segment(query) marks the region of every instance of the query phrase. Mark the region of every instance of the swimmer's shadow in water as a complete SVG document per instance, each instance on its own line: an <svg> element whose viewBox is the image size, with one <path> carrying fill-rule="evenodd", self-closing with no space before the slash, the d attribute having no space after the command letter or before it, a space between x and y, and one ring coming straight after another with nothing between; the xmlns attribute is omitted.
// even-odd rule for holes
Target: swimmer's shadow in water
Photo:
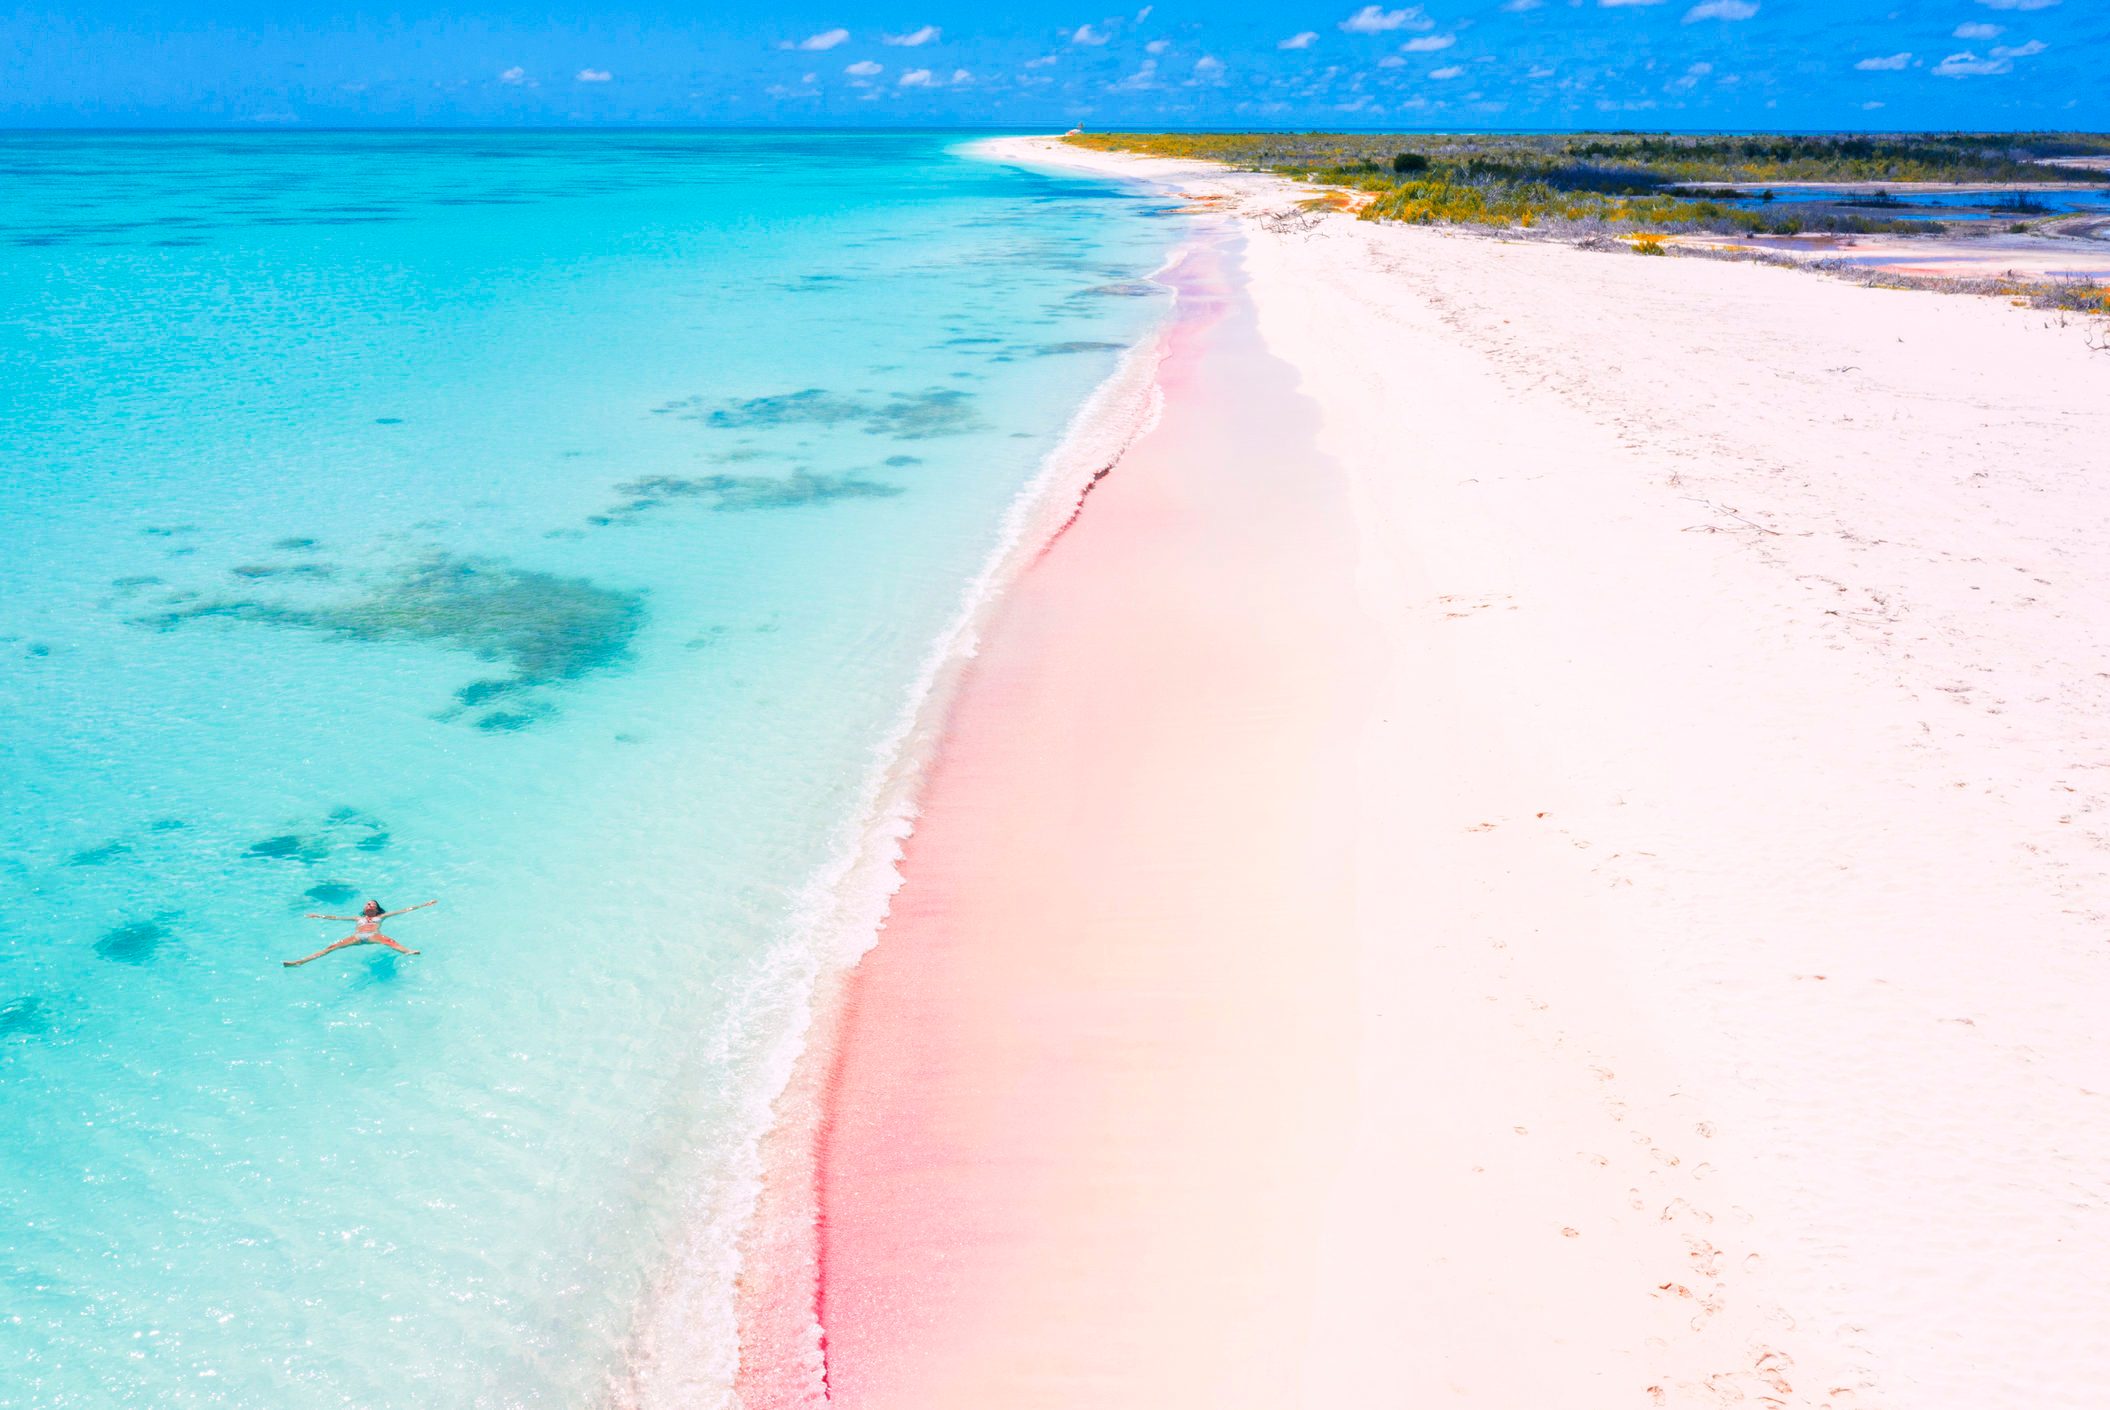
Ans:
<svg viewBox="0 0 2110 1410"><path fill-rule="evenodd" d="M379 953L363 956L365 963L357 968L348 987L353 991L383 987L399 983L404 977L405 958L384 947L368 946L354 949L355 955L370 949Z"/></svg>
<svg viewBox="0 0 2110 1410"><path fill-rule="evenodd" d="M219 619L297 629L355 642L411 642L458 651L505 666L505 674L470 682L456 691L456 703L435 716L446 721L473 714L472 724L487 731L518 730L553 713L548 690L625 664L646 614L643 596L582 579L516 567L502 560L432 552L371 583L359 595L317 602L250 596L202 601L135 621L167 631L191 622Z"/></svg>

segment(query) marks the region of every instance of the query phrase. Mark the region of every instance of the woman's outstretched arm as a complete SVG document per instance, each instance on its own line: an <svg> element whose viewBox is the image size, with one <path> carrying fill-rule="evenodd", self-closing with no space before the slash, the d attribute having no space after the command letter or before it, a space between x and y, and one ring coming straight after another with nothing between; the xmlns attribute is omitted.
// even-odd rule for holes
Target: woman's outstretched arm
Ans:
<svg viewBox="0 0 2110 1410"><path fill-rule="evenodd" d="M437 904L437 899L415 906L382 913L377 919L384 919L399 915L405 914Z"/></svg>
<svg viewBox="0 0 2110 1410"><path fill-rule="evenodd" d="M305 918L327 919L337 921L355 921L360 918L324 914L320 913L305 913Z"/></svg>

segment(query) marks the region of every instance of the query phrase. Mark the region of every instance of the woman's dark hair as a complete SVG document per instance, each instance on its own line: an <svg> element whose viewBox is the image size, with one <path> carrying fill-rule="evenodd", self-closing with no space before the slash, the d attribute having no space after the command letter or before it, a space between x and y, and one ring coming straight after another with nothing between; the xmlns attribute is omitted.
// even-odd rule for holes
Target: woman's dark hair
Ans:
<svg viewBox="0 0 2110 1410"><path fill-rule="evenodd" d="M385 909L378 900L370 899L366 904L363 913L372 912L380 912Z"/></svg>

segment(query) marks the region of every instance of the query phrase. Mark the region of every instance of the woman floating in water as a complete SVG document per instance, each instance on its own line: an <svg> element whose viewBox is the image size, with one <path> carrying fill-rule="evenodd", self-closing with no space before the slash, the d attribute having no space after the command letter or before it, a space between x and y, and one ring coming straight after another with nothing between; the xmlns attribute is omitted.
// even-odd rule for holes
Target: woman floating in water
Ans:
<svg viewBox="0 0 2110 1410"><path fill-rule="evenodd" d="M307 918L356 921L354 933L304 958L282 962L285 967L298 967L344 947L366 944L380 944L402 954L415 955L422 952L405 947L380 931L380 921L437 904L437 900L396 911L384 911L377 900L368 900L359 918L308 913Z"/></svg>

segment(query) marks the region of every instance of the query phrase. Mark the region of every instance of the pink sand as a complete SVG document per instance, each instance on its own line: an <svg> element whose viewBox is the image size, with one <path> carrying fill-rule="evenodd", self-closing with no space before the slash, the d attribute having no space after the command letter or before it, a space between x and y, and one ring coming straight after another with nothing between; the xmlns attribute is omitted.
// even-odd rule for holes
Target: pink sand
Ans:
<svg viewBox="0 0 2110 1410"><path fill-rule="evenodd" d="M1205 166L1101 156L1022 139L986 144L991 156L1157 179L1237 223L1246 245L1188 268L1189 312L1162 372L1168 410L1019 584L962 688L891 921L787 1092L742 1287L741 1400L746 1410L822 1404L929 1408L1774 1405L1802 1410L2097 1410L2110 1375L2110 1211L2105 917L2110 915L2110 536L2105 530L2102 324L1988 300L1868 288L1753 263L1618 256L1301 213L1309 187Z"/></svg>
<svg viewBox="0 0 2110 1410"><path fill-rule="evenodd" d="M1341 1066L1349 884L1340 800L1347 787L1343 622L1353 610L1349 524L1338 480L1312 453L1287 368L1261 353L1248 311L1223 297L1223 251L1202 250L1181 269L1183 317L1160 373L1168 410L1017 585L961 690L885 933L851 978L824 1095L829 1114L818 1157L818 1305L831 1403L863 1407L1279 1406L1294 1401L1308 1314L1324 1153L1339 1147L1345 1108L1328 1085ZM795 1322L803 1275L777 1261L778 1283L750 1278L742 1396L748 1406L812 1403Z"/></svg>

